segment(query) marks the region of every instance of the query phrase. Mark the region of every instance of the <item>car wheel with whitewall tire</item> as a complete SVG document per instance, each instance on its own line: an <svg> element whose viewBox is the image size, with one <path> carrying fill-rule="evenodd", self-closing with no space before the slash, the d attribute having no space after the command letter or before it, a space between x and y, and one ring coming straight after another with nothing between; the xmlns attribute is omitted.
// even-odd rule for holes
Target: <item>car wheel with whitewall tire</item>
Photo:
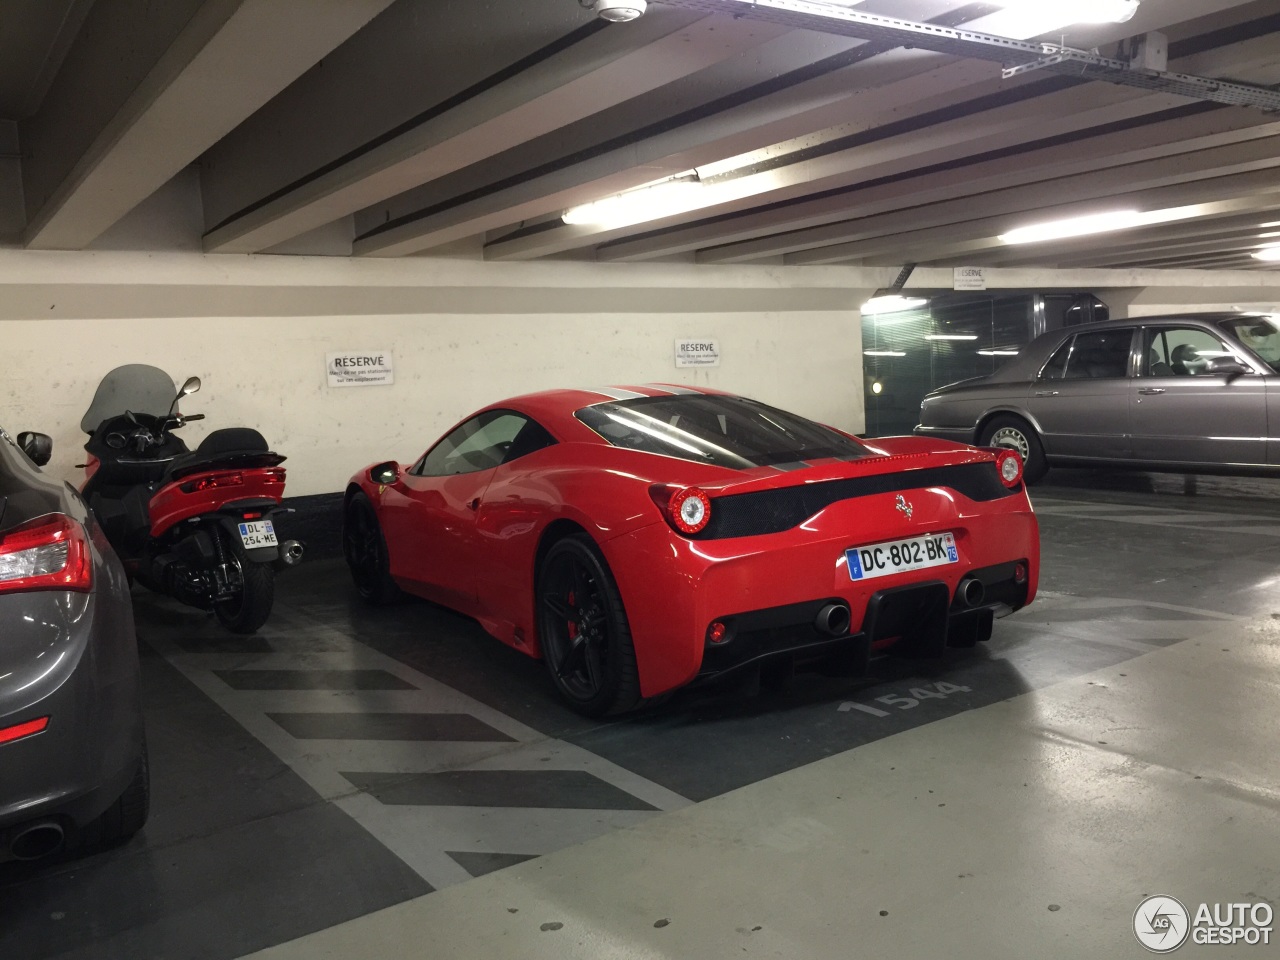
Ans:
<svg viewBox="0 0 1280 960"><path fill-rule="evenodd" d="M1041 440L1036 431L1023 418L1013 415L998 415L990 420L984 427L979 437L979 446L1008 448L1015 450L1022 457L1024 468L1024 481L1028 484L1035 484L1047 473L1048 469Z"/></svg>
<svg viewBox="0 0 1280 960"><path fill-rule="evenodd" d="M403 595L389 573L389 558L385 541L377 516L368 498L362 493L355 493L345 509L343 531L343 552L357 591L362 600L372 605L383 605L392 603Z"/></svg>
<svg viewBox="0 0 1280 960"><path fill-rule="evenodd" d="M592 718L631 711L642 704L635 652L623 603L614 579L600 551L586 534L563 537L549 548L539 568L537 586L537 621L542 654L556 690L575 711Z"/></svg>

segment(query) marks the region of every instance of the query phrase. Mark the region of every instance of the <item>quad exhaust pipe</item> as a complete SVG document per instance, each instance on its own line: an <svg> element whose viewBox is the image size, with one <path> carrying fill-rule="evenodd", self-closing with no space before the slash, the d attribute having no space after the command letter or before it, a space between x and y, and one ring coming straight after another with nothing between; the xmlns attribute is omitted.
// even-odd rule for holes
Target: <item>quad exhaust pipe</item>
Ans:
<svg viewBox="0 0 1280 960"><path fill-rule="evenodd" d="M848 635L851 625L851 614L848 605L836 603L826 604L820 611L815 619L814 624L817 630L830 636L841 637Z"/></svg>
<svg viewBox="0 0 1280 960"><path fill-rule="evenodd" d="M980 580L970 577L961 581L957 589L956 598L960 605L971 608L981 606L985 598L985 586Z"/></svg>
<svg viewBox="0 0 1280 960"><path fill-rule="evenodd" d="M52 855L62 848L65 838L64 830L58 822L52 820L35 822L22 827L11 835L8 842L8 851L11 858L20 861L34 861Z"/></svg>

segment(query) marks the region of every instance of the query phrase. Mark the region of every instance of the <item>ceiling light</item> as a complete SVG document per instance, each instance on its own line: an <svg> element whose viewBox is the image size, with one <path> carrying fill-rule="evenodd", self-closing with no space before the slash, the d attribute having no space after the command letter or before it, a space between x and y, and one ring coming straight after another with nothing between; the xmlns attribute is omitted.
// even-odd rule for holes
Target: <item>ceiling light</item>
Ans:
<svg viewBox="0 0 1280 960"><path fill-rule="evenodd" d="M930 302L927 298L907 297L901 295L894 294L874 297L863 304L861 308L861 313L873 315L898 312L916 309L925 306Z"/></svg>
<svg viewBox="0 0 1280 960"><path fill-rule="evenodd" d="M594 202L571 208L562 215L563 223L573 225L589 225L605 229L611 229L662 218L696 209L704 204L702 194L704 187L693 171Z"/></svg>
<svg viewBox="0 0 1280 960"><path fill-rule="evenodd" d="M901 351L885 350L864 350L864 356L881 357L895 357L899 358L907 356L906 352Z"/></svg>
<svg viewBox="0 0 1280 960"><path fill-rule="evenodd" d="M612 22L628 22L637 19L646 12L647 4L646 0L596 0L590 7L600 18Z"/></svg>
<svg viewBox="0 0 1280 960"><path fill-rule="evenodd" d="M925 336L925 340L942 341L976 341L979 339L978 335L960 334L931 334Z"/></svg>
<svg viewBox="0 0 1280 960"><path fill-rule="evenodd" d="M966 24L965 28L1014 39L1026 39L1044 34L1075 24L1123 23L1133 18L1141 0L1058 0L1054 3L1043 0L989 0L1004 9L999 12Z"/></svg>
<svg viewBox="0 0 1280 960"><path fill-rule="evenodd" d="M1002 242L1013 245L1065 239L1154 225L1194 217L1202 214L1203 210L1198 204L1183 207L1144 212L1129 210L1065 219L1027 227L1017 228L999 236Z"/></svg>
<svg viewBox="0 0 1280 960"><path fill-rule="evenodd" d="M1255 259L1265 262L1280 262L1280 244L1273 244L1262 248L1254 252L1252 255Z"/></svg>
<svg viewBox="0 0 1280 960"><path fill-rule="evenodd" d="M981 356L996 357L1010 357L1017 356L1021 351L1009 349L1001 350L980 350L976 352Z"/></svg>

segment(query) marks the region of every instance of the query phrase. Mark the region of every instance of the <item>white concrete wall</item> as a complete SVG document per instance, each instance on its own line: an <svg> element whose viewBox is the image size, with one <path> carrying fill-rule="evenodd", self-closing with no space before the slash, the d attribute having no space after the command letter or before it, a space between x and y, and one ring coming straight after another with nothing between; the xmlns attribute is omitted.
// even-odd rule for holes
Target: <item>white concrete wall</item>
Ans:
<svg viewBox="0 0 1280 960"><path fill-rule="evenodd" d="M501 264L421 259L382 261L125 253L32 253L0 250L0 346L4 359L0 424L12 432L35 428L54 435L53 474L78 483L83 441L77 426L100 377L117 364L143 361L162 367L177 380L198 374L205 388L182 406L209 418L185 429L192 447L208 429L242 424L257 427L289 460L291 496L338 491L356 469L379 458L413 459L448 426L481 405L515 394L554 387L661 381L705 384L750 395L855 432L864 428L858 306L870 292L861 273L837 268L701 268L672 265ZM324 367L327 351L392 349L396 381L392 387L329 388ZM673 355L676 337L718 338L724 358L719 369L676 370Z"/></svg>

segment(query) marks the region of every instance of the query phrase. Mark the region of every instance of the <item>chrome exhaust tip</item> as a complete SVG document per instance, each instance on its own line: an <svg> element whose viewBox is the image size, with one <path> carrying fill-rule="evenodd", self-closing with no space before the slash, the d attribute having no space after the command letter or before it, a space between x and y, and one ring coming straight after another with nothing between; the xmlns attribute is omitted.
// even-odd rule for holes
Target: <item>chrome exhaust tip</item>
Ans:
<svg viewBox="0 0 1280 960"><path fill-rule="evenodd" d="M833 603L824 606L817 615L813 625L821 632L834 637L841 637L847 635L851 626L851 615L849 607L843 604Z"/></svg>
<svg viewBox="0 0 1280 960"><path fill-rule="evenodd" d="M9 841L9 853L13 859L21 861L31 861L38 860L56 853L62 846L66 836L61 825L55 821L42 821L30 825L16 832Z"/></svg>
<svg viewBox="0 0 1280 960"><path fill-rule="evenodd" d="M961 604L969 608L980 606L985 598L985 586L981 581L975 578L966 578L958 585L956 596Z"/></svg>
<svg viewBox="0 0 1280 960"><path fill-rule="evenodd" d="M280 558L284 567L290 567L295 566L300 563L305 552L305 548L304 544L296 540L288 540L280 545Z"/></svg>

